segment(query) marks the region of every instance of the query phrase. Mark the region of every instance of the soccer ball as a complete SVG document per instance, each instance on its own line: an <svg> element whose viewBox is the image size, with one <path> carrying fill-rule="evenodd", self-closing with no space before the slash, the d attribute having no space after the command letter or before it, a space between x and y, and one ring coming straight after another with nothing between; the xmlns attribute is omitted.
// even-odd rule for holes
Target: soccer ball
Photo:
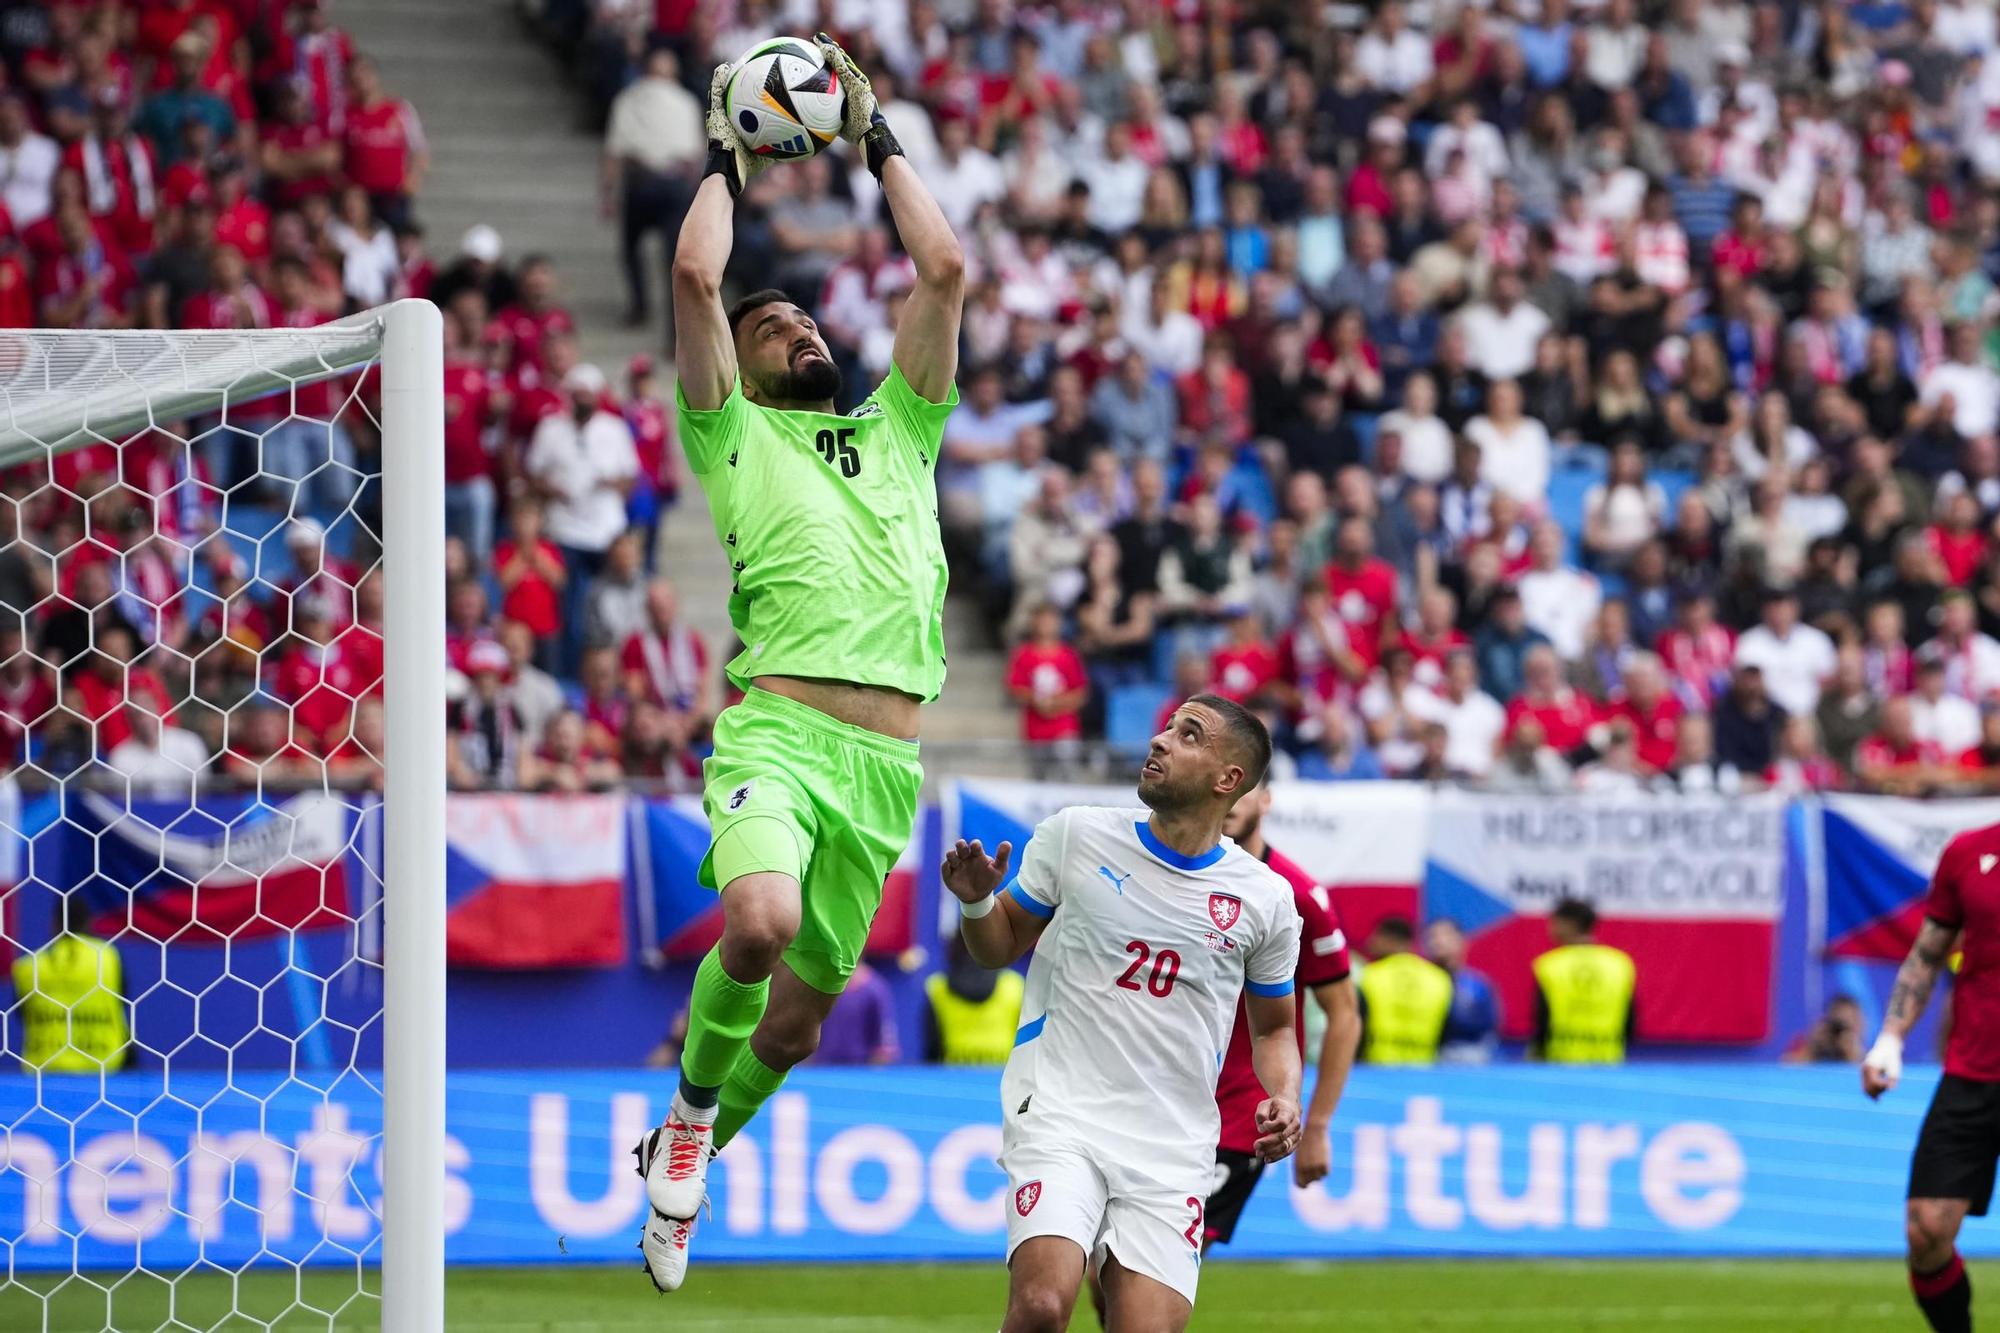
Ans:
<svg viewBox="0 0 2000 1333"><path fill-rule="evenodd" d="M750 153L777 160L800 160L811 156L838 137L846 116L846 94L816 45L796 38L778 38L759 43L739 59L724 89L724 106L740 142Z"/></svg>

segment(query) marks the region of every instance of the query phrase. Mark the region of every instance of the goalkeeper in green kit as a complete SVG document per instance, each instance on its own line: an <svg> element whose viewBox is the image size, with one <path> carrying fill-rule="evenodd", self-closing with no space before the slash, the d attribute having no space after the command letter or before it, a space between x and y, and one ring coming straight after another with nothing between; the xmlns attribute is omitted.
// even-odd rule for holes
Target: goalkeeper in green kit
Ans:
<svg viewBox="0 0 2000 1333"><path fill-rule="evenodd" d="M704 1202L709 1161L816 1047L820 1027L858 962L887 876L911 835L922 778L917 741L921 705L938 697L945 671L941 616L947 581L932 479L944 424L953 407L965 261L951 229L880 115L867 79L824 33L817 40L847 97L844 137L864 151L916 270L886 381L851 415L834 414L841 377L811 317L780 291L756 291L725 312L718 291L731 248L735 199L749 176L769 165L741 148L721 107L726 65L710 87L708 168L681 231L673 268L680 442L709 502L718 538L735 571L728 613L745 647L726 669L746 697L719 717L703 780L712 841L699 876L722 894L724 934L696 972L678 1088L666 1119L635 1148L650 1207L641 1243L650 1279L664 1292L682 1285L694 1218Z"/></svg>

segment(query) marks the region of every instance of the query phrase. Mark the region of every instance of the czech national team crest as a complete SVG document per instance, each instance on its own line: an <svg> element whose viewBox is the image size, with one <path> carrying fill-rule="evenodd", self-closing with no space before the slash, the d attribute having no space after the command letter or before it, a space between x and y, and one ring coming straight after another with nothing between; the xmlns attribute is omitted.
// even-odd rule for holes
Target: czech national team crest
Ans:
<svg viewBox="0 0 2000 1333"><path fill-rule="evenodd" d="M1018 1214L1025 1218L1035 1209L1042 1192L1042 1183L1037 1179L1024 1184L1015 1193L1014 1202Z"/></svg>
<svg viewBox="0 0 2000 1333"><path fill-rule="evenodd" d="M1240 899L1232 895L1211 892L1208 897L1208 912L1211 919L1218 929L1225 931L1229 930L1241 916L1242 904Z"/></svg>

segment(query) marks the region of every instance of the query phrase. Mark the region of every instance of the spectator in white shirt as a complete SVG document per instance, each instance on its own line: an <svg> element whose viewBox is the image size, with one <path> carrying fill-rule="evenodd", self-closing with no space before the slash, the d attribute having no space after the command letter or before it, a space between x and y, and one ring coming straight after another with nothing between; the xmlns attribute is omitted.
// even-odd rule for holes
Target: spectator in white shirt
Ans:
<svg viewBox="0 0 2000 1333"><path fill-rule="evenodd" d="M1918 739L1935 743L1949 760L1978 744L1981 736L1981 722L1978 708L1969 700L1946 691L1946 670L1942 661L1933 658L1919 661L1916 669L1915 688L1910 700L1914 731Z"/></svg>
<svg viewBox="0 0 2000 1333"><path fill-rule="evenodd" d="M995 158L971 143L971 125L961 116L940 116L938 130L938 160L926 182L955 232L968 236L972 219L982 204L1003 198L1007 189L1004 174Z"/></svg>
<svg viewBox="0 0 2000 1333"><path fill-rule="evenodd" d="M26 105L19 92L0 93L0 198L18 231L50 214L53 183L61 164L61 150L54 140L33 130Z"/></svg>
<svg viewBox="0 0 2000 1333"><path fill-rule="evenodd" d="M1790 715L1809 715L1816 709L1823 683L1833 674L1838 660L1833 641L1816 627L1800 624L1797 598L1788 590L1774 589L1766 593L1761 623L1745 632L1739 640L1734 658L1737 667L1754 666L1760 669L1768 696Z"/></svg>
<svg viewBox="0 0 2000 1333"><path fill-rule="evenodd" d="M1416 371L1404 382L1402 406L1383 416L1377 429L1382 433L1395 432L1402 440L1402 472L1411 479L1429 485L1442 485L1451 475L1454 456L1454 442L1449 428L1436 413L1437 393L1435 381L1428 371Z"/></svg>
<svg viewBox="0 0 2000 1333"><path fill-rule="evenodd" d="M1665 493L1658 484L1647 478L1644 454L1637 443L1628 438L1614 446L1607 481L1592 486L1584 497L1584 545L1593 558L1612 568L1622 568L1634 552L1660 532L1666 506Z"/></svg>
<svg viewBox="0 0 2000 1333"><path fill-rule="evenodd" d="M1517 378L1533 370L1536 345L1552 325L1547 313L1525 300L1525 287L1518 270L1504 268L1493 271L1488 300L1468 306L1457 319L1465 337L1468 355L1473 367L1490 379Z"/></svg>
<svg viewBox="0 0 2000 1333"><path fill-rule="evenodd" d="M1464 97L1453 103L1448 120L1434 130L1426 148L1424 163L1425 173L1434 180L1443 174L1453 151L1464 153L1464 170L1468 172L1477 196L1483 200L1490 196L1492 182L1506 176L1510 163L1503 137L1495 126L1480 119L1478 104L1472 97Z"/></svg>
<svg viewBox="0 0 2000 1333"><path fill-rule="evenodd" d="M1428 84L1434 73L1434 53L1431 41L1407 28L1401 0L1385 0L1377 12L1375 22L1355 45L1354 69L1371 88L1398 97L1416 93Z"/></svg>
<svg viewBox="0 0 2000 1333"><path fill-rule="evenodd" d="M206 743L195 733L167 724L147 706L134 702L125 707L132 734L112 749L106 759L108 767L131 782L134 793L155 797L192 796L199 775L206 770L210 756Z"/></svg>
<svg viewBox="0 0 2000 1333"><path fill-rule="evenodd" d="M1446 763L1454 777L1481 779L1491 770L1505 726L1505 710L1502 704L1479 688L1477 661L1469 647L1454 650L1447 660L1444 684L1439 693L1421 706L1422 714L1446 728Z"/></svg>
<svg viewBox="0 0 2000 1333"><path fill-rule="evenodd" d="M1972 439L1993 434L2000 414L2000 376L1986 365L1980 350L1980 328L1969 321L1952 325L1949 336L1950 359L1937 366L1924 378L1919 399L1924 407L1948 413L1954 429L1963 438Z"/></svg>
<svg viewBox="0 0 2000 1333"><path fill-rule="evenodd" d="M1641 67L1650 35L1649 29L1636 21L1634 0L1609 0L1601 20L1588 31L1584 70L1590 81L1606 91L1629 87Z"/></svg>
<svg viewBox="0 0 2000 1333"><path fill-rule="evenodd" d="M645 235L657 229L663 237L668 259L707 153L703 107L678 79L678 59L672 49L659 43L648 53L642 76L620 92L611 104L601 163L602 216L620 218L620 247L628 289L627 324L637 326L646 321L650 307L650 283L642 252Z"/></svg>
<svg viewBox="0 0 2000 1333"><path fill-rule="evenodd" d="M622 417L605 407L606 378L596 366L582 363L569 371L562 382L571 410L545 416L535 429L525 459L525 472L546 501L545 532L561 549L569 577L564 592L561 673L573 675L580 659L589 588L604 565L607 550L627 526L626 502L640 468L631 430Z"/></svg>
<svg viewBox="0 0 2000 1333"><path fill-rule="evenodd" d="M1560 525L1551 519L1538 523L1530 540L1530 566L1516 581L1527 625L1545 636L1565 663L1577 661L1584 652L1587 633L1596 617L1603 595L1595 577L1563 564L1565 537Z"/></svg>
<svg viewBox="0 0 2000 1333"><path fill-rule="evenodd" d="M1133 151L1131 128L1126 122L1116 122L1106 128L1100 153L1086 168L1083 178L1090 191L1088 218L1092 225L1108 233L1119 233L1137 224L1143 211L1145 191L1151 168Z"/></svg>
<svg viewBox="0 0 2000 1333"><path fill-rule="evenodd" d="M1128 311L1120 330L1131 349L1141 354L1155 371L1177 377L1195 370L1201 361L1204 336L1200 323L1187 311L1173 308L1166 274L1155 273L1151 280L1149 307L1146 311Z"/></svg>
<svg viewBox="0 0 2000 1333"><path fill-rule="evenodd" d="M1480 451L1480 478L1496 490L1510 494L1523 505L1536 509L1546 501L1552 466L1552 444L1546 427L1537 419L1524 415L1522 392L1515 379L1499 379L1488 387L1486 412L1468 421L1463 437Z"/></svg>

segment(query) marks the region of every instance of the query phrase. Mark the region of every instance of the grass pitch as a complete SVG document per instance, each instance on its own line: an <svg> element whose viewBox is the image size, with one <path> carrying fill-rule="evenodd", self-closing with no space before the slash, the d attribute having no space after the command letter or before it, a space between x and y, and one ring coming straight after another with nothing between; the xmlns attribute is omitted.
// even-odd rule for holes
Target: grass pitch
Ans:
<svg viewBox="0 0 2000 1333"><path fill-rule="evenodd" d="M1314 1330L1485 1330L1545 1333L1573 1330L1769 1333L1921 1329L1901 1265L1891 1261L1522 1261L1234 1262L1220 1254L1206 1265L1192 1329L1205 1333L1278 1333ZM687 1287L670 1298L654 1294L635 1257L630 1264L451 1269L448 1328L503 1333L994 1333L1004 1305L1005 1275L1000 1265L702 1265L697 1258ZM354 1271L309 1270L301 1281L288 1272L195 1273L174 1284L147 1274L100 1275L58 1283L40 1278L0 1287L0 1331L74 1333L204 1330L356 1333L377 1328L378 1305L359 1295ZM1975 1265L1976 1307L2000 1308L2000 1265ZM1072 1330L1095 1330L1087 1305L1081 1303ZM361 1276L370 1294L379 1290L377 1272Z"/></svg>

